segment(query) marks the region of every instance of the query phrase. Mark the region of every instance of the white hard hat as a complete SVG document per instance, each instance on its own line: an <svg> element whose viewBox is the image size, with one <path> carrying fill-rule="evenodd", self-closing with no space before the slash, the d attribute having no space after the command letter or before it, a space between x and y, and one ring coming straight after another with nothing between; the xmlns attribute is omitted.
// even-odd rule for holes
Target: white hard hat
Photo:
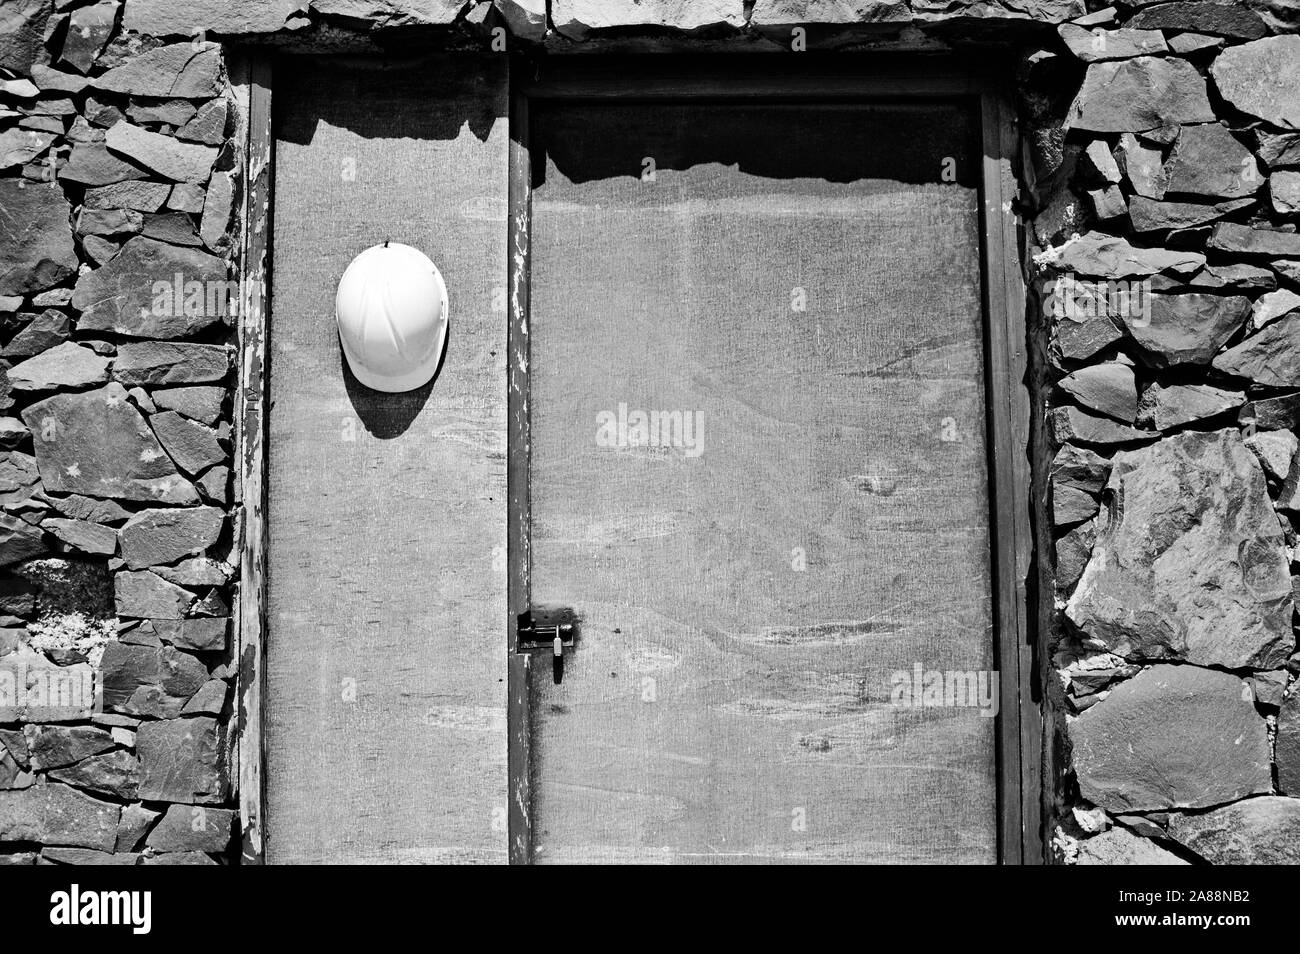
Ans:
<svg viewBox="0 0 1300 954"><path fill-rule="evenodd" d="M405 392L421 387L431 379L437 368L445 345L448 323L448 299L446 286L436 266L425 254L410 246L392 241L366 249L354 258L340 279L336 294L335 311L341 345L350 369L362 385L383 392Z"/></svg>

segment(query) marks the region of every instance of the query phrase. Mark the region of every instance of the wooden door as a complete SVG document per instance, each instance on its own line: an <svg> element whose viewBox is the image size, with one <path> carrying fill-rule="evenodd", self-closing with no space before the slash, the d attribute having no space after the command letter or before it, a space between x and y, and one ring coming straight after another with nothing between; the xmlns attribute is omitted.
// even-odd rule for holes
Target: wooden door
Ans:
<svg viewBox="0 0 1300 954"><path fill-rule="evenodd" d="M410 62L283 60L277 65L272 304L269 339L269 521L266 731L267 859L274 863L506 862L505 601L505 474L504 315L494 304L505 283L505 194L507 163L507 73L502 57L445 57ZM342 359L332 305L339 278L358 252L389 238L418 247L437 262L449 289L452 330L438 378L416 391L389 395L360 386Z"/></svg>
<svg viewBox="0 0 1300 954"><path fill-rule="evenodd" d="M981 256L979 115L964 102L810 103L731 99L726 101L534 102L529 123L532 164L528 390L531 604L574 610L581 630L559 686L538 666L531 701L532 858L539 862L989 862L997 860L996 718L977 707L899 705L900 674L983 673L996 669Z"/></svg>

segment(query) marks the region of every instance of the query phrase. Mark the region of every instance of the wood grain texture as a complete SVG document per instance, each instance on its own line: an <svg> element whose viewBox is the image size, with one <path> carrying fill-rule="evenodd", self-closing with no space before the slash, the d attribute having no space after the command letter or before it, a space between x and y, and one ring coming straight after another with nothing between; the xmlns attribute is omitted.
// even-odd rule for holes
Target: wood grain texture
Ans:
<svg viewBox="0 0 1300 954"><path fill-rule="evenodd" d="M1031 335L1026 318L1028 292L1024 268L1028 257L1022 220L1015 207L1019 189L1020 133L1014 100L1005 85L995 84L984 94L985 127L996 130L996 142L986 141L997 157L994 181L985 180L984 195L997 197L987 208L997 213L986 222L986 234L996 229L1002 234L996 252L985 243L990 286L997 283L1005 300L1007 347L1011 356L1005 381L1013 454L1008 488L1015 520L1015 560L998 571L1014 575L1017 604L1015 644L999 648L1002 669L1017 671L1016 690L1020 730L1020 826L1008 855L1018 847L1021 864L1041 865L1047 853L1048 832L1044 820L1045 726L1044 713L1047 667L1037 667L1042 635L1050 630L1054 610L1050 560L1038 556L1052 553L1047 497L1051 449L1046 415L1033 403L1048 392L1045 336L1042 329Z"/></svg>
<svg viewBox="0 0 1300 954"><path fill-rule="evenodd" d="M531 862L532 806L530 779L531 705L531 658L518 653L517 619L529 608L530 514L529 492L530 410L528 398L531 192L531 163L528 138L528 99L516 93L511 96L510 113L508 279L508 418L508 591L506 628L509 635L510 664L508 717L510 736L509 786L509 835L511 864L527 864Z"/></svg>
<svg viewBox="0 0 1300 954"><path fill-rule="evenodd" d="M531 339L533 602L573 606L584 621L561 687L535 678L533 753L534 856L539 861L765 861L986 862L996 860L995 722L971 709L902 709L891 705L892 674L902 669L987 670L995 667L981 280L978 115L952 106L547 105L534 104L533 149L544 136L546 172L533 191ZM698 445L601 446L598 415L620 407L693 414ZM957 181L940 181L946 157L953 160Z"/></svg>
<svg viewBox="0 0 1300 954"><path fill-rule="evenodd" d="M264 741L266 594L266 367L271 165L274 150L271 123L271 61L265 56L244 57L233 64L232 76L244 147L244 195L240 216L242 245L239 344L240 359L235 412L239 473L236 489L240 518L240 584L236 604L235 655L239 662L238 704L232 738L236 740L241 834L241 864L261 864L264 859L265 754Z"/></svg>
<svg viewBox="0 0 1300 954"><path fill-rule="evenodd" d="M448 56L411 65L286 61L278 66L270 438L268 695L268 857L273 862L505 862L507 858L506 469L506 69L504 57ZM404 395L382 395L359 386L343 366L332 313L337 280L356 253L387 238L425 250L443 272L450 295L450 332L445 360L433 385Z"/></svg>

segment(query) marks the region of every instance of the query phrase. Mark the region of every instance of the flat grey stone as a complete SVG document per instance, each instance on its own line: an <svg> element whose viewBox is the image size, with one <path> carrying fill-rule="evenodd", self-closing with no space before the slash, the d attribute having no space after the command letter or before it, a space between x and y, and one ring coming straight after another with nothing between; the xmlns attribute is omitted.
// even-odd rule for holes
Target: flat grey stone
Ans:
<svg viewBox="0 0 1300 954"><path fill-rule="evenodd" d="M1251 302L1243 296L1223 296L1203 294L1185 294L1177 295L1151 294L1149 316L1132 315L1123 319L1132 338L1141 348L1144 362L1155 368L1167 368L1186 364L1202 365L1210 363L1218 351L1245 323L1250 315Z"/></svg>
<svg viewBox="0 0 1300 954"><path fill-rule="evenodd" d="M1213 198L1233 199L1253 195L1263 185L1264 177L1252 153L1234 137L1226 127L1219 123L1183 126L1165 165L1167 181L1166 194L1189 194Z"/></svg>
<svg viewBox="0 0 1300 954"><path fill-rule="evenodd" d="M122 335L146 338L175 338L194 334L220 321L228 306L227 263L201 250L180 248L142 235L129 240L109 263L81 275L74 290L73 306L82 311L79 329L112 331Z"/></svg>
<svg viewBox="0 0 1300 954"><path fill-rule="evenodd" d="M52 846L84 847L104 851L113 851L121 809L117 804L100 800L84 794L66 785L51 782L34 786L19 792L0 792L0 842L32 842Z"/></svg>
<svg viewBox="0 0 1300 954"><path fill-rule="evenodd" d="M1300 59L1300 35L1286 35L1260 39L1226 49L1216 57L1210 68L1210 74L1219 92L1227 102L1239 110L1284 130L1300 129L1300 71L1295 68Z"/></svg>
<svg viewBox="0 0 1300 954"><path fill-rule="evenodd" d="M86 189L84 207L94 209L128 209L144 212L154 212L161 208L167 198L172 187L165 183L137 180L125 180L118 183Z"/></svg>
<svg viewBox="0 0 1300 954"><path fill-rule="evenodd" d="M721 26L742 27L746 21L744 7L733 0L696 0L690 4L667 0L551 0L551 19L557 31L568 38L582 39L594 31L628 27L657 27L688 31L709 27ZM788 22L790 4L759 0L750 19L757 25ZM314 0L313 7L321 1Z"/></svg>
<svg viewBox="0 0 1300 954"><path fill-rule="evenodd" d="M48 184L36 184L13 179L0 179L0 207L6 211L0 222L0 296L24 295L45 290L62 282L76 271L78 263L70 221L71 208L59 189Z"/></svg>
<svg viewBox="0 0 1300 954"><path fill-rule="evenodd" d="M1143 142L1131 133L1123 133L1113 153L1118 167L1127 179L1136 196L1157 200L1163 197L1166 186L1162 152L1157 148Z"/></svg>
<svg viewBox="0 0 1300 954"><path fill-rule="evenodd" d="M148 801L164 801L200 804L220 803L225 799L228 787L222 752L221 732L215 719L204 717L142 723L138 732L137 747L142 764L141 798Z"/></svg>
<svg viewBox="0 0 1300 954"><path fill-rule="evenodd" d="M178 472L119 383L112 382L100 389L72 394L59 394L34 404L22 412L22 419L32 432L36 461L45 489L55 492L182 505L197 503L197 492Z"/></svg>
<svg viewBox="0 0 1300 954"><path fill-rule="evenodd" d="M107 148L135 163L175 182L203 183L207 181L218 152L215 147L183 142L170 136L145 130L122 120L108 129L105 140Z"/></svg>
<svg viewBox="0 0 1300 954"><path fill-rule="evenodd" d="M140 511L132 516L118 531L122 556L129 568L138 569L174 562L183 558L202 553L216 542L224 523L224 513L214 506L188 508L153 508Z"/></svg>
<svg viewBox="0 0 1300 954"><path fill-rule="evenodd" d="M1130 198L1128 208L1131 224L1136 232L1145 232L1188 228L1212 222L1253 203L1254 199L1246 198L1209 204L1203 203L1152 200L1138 195Z"/></svg>
<svg viewBox="0 0 1300 954"><path fill-rule="evenodd" d="M70 319L63 312L53 309L47 309L34 318L15 335L0 353L7 358L19 360L36 355L68 340L71 334L72 327Z"/></svg>
<svg viewBox="0 0 1300 954"><path fill-rule="evenodd" d="M32 769L44 771L70 765L90 756L111 750L116 746L110 733L98 728L86 726L28 725L23 731Z"/></svg>
<svg viewBox="0 0 1300 954"><path fill-rule="evenodd" d="M1087 63L1108 60L1114 60L1167 52L1167 47L1162 34L1157 30L1118 29L1114 30L1088 29L1068 22L1057 27L1058 33L1076 58Z"/></svg>
<svg viewBox="0 0 1300 954"><path fill-rule="evenodd" d="M1137 394L1133 368L1117 362L1106 362L1080 369L1068 375L1059 382L1059 386L1070 394L1083 406L1127 424L1135 423L1137 409Z"/></svg>
<svg viewBox="0 0 1300 954"><path fill-rule="evenodd" d="M1245 403L1245 393L1238 391L1229 391L1207 385L1183 385L1163 386L1155 383L1143 393L1138 409L1138 420L1145 425L1162 431L1219 415L1240 407Z"/></svg>
<svg viewBox="0 0 1300 954"><path fill-rule="evenodd" d="M1149 6L1137 12L1125 25L1134 29L1177 32L1190 32L1235 39L1258 39L1269 32L1260 16L1241 3L1210 0L1189 0L1189 2L1172 2Z"/></svg>
<svg viewBox="0 0 1300 954"><path fill-rule="evenodd" d="M215 45L206 45L197 50L192 42L181 42L152 50L108 71L94 80L93 87L105 91L160 98L204 99L219 95L220 51Z"/></svg>
<svg viewBox="0 0 1300 954"><path fill-rule="evenodd" d="M88 348L71 341L67 341L20 362L8 370L9 382L15 391L46 391L58 389L79 389L107 382L109 361Z"/></svg>
<svg viewBox="0 0 1300 954"><path fill-rule="evenodd" d="M116 552L117 536L113 529L94 522L68 518L49 518L41 522L41 528L75 549L93 555L104 555L111 556Z"/></svg>
<svg viewBox="0 0 1300 954"><path fill-rule="evenodd" d="M1205 82L1193 65L1180 60L1150 56L1089 64L1083 85L1068 112L1066 123L1069 128L1099 132L1139 132L1173 124L1209 122L1216 119L1207 97Z"/></svg>
<svg viewBox="0 0 1300 954"><path fill-rule="evenodd" d="M1105 417L1095 416L1077 407L1061 407L1053 410L1050 415L1050 422L1054 439L1059 443L1079 443L1101 445L1128 443L1153 439L1156 435L1152 432L1140 430Z"/></svg>
<svg viewBox="0 0 1300 954"><path fill-rule="evenodd" d="M121 5L115 0L106 1L72 10L59 54L59 62L83 74L88 73L110 38L117 20L117 15Z"/></svg>
<svg viewBox="0 0 1300 954"><path fill-rule="evenodd" d="M152 396L155 403L161 410L173 410L191 419L210 425L216 422L220 416L226 393L225 388L206 386L167 388L156 390Z"/></svg>
<svg viewBox="0 0 1300 954"><path fill-rule="evenodd" d="M1214 359L1213 366L1224 373L1251 380L1258 384L1279 387L1300 387L1300 313L1293 313L1272 322L1258 332L1246 338Z"/></svg>
<svg viewBox="0 0 1300 954"><path fill-rule="evenodd" d="M220 853L228 849L233 836L235 812L229 809L179 804L169 805L163 817L149 835L145 845L159 852L194 851Z"/></svg>
<svg viewBox="0 0 1300 954"><path fill-rule="evenodd" d="M1085 866L1102 865L1110 866L1123 865L1185 865L1189 863L1166 849L1119 826L1080 842L1076 864Z"/></svg>
<svg viewBox="0 0 1300 954"><path fill-rule="evenodd" d="M114 377L125 385L139 385L198 384L218 381L225 377L230 367L230 349L224 346L151 341L119 345L113 368Z"/></svg>
<svg viewBox="0 0 1300 954"><path fill-rule="evenodd" d="M1099 517L1097 542L1091 559L1066 609L1067 618L1097 645L1133 661L1173 660L1232 669L1273 669L1283 664L1296 646L1291 627L1292 591L1284 538L1267 492L1263 471L1235 428L1212 432L1182 432L1143 448L1115 454L1108 485L1111 503Z"/></svg>
<svg viewBox="0 0 1300 954"><path fill-rule="evenodd" d="M1112 813L1213 806L1271 790L1271 770L1265 721L1256 713L1248 685L1229 673L1189 666L1157 665L1122 683L1067 725L1081 796Z"/></svg>
<svg viewBox="0 0 1300 954"><path fill-rule="evenodd" d="M182 619L193 603L195 594L166 581L149 571L119 572L114 576L116 609L119 616L136 618Z"/></svg>
<svg viewBox="0 0 1300 954"><path fill-rule="evenodd" d="M1256 228L1232 223L1219 222L1215 225L1207 244L1210 249L1231 253L1268 256L1276 258L1300 257L1300 234Z"/></svg>
<svg viewBox="0 0 1300 954"><path fill-rule="evenodd" d="M148 179L149 173L145 168L111 153L103 142L78 142L74 147L67 163L60 168L58 174L59 179L91 186L102 186L135 179Z"/></svg>
<svg viewBox="0 0 1300 954"><path fill-rule="evenodd" d="M42 51L44 35L53 10L48 0L9 0L0 7L0 67L21 75L27 75Z"/></svg>
<svg viewBox="0 0 1300 954"><path fill-rule="evenodd" d="M136 798L139 784L139 762L132 753L119 749L114 751L88 758L62 769L57 769L49 773L51 778L74 786L80 789L129 801Z"/></svg>
<svg viewBox="0 0 1300 954"><path fill-rule="evenodd" d="M1171 817L1168 831L1173 838L1212 864L1227 865L1300 865L1300 799L1270 796L1243 800L1202 814L1191 815L1181 814Z"/></svg>
<svg viewBox="0 0 1300 954"><path fill-rule="evenodd" d="M1205 256L1196 252L1155 248L1141 248L1132 245L1124 239L1093 231L1074 239L1053 251L1048 263L1056 270L1094 278L1116 279L1147 276L1166 271L1183 273L1194 272L1205 265Z"/></svg>

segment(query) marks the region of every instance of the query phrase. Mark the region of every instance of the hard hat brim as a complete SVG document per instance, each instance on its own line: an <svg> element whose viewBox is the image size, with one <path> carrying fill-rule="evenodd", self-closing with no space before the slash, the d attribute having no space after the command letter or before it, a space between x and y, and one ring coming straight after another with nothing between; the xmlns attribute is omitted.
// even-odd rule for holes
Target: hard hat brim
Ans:
<svg viewBox="0 0 1300 954"><path fill-rule="evenodd" d="M403 393L418 389L431 381L439 367L445 349L447 325L443 323L437 346L432 351L430 357L408 372L398 375L376 375L364 368L340 334L339 341L350 371L361 384L370 389L386 393Z"/></svg>

